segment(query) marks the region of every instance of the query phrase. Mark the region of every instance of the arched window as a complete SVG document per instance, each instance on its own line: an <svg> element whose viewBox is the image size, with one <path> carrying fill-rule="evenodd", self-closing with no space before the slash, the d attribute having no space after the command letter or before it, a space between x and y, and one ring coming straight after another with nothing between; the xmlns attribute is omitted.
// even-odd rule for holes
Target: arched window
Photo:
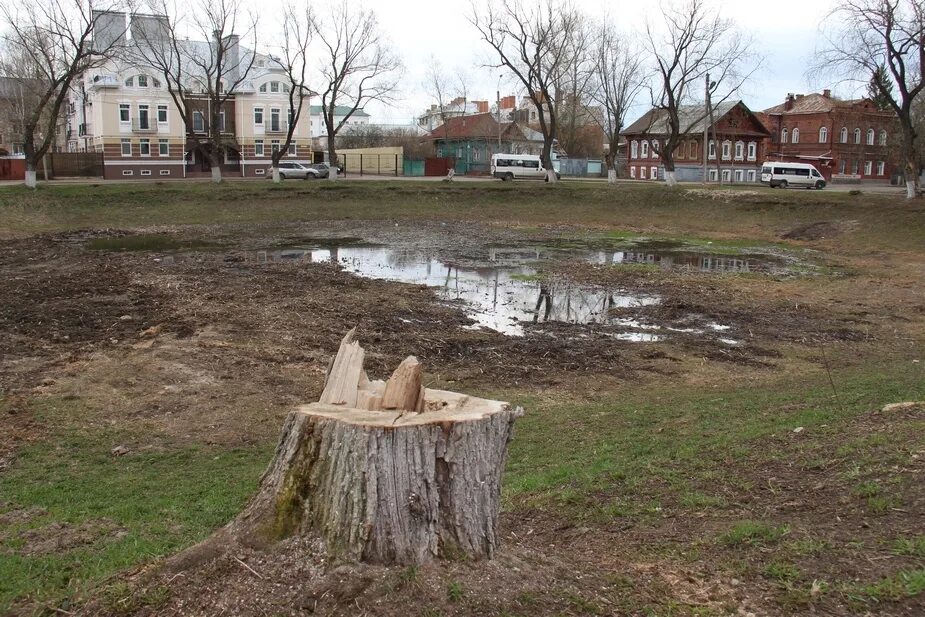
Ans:
<svg viewBox="0 0 925 617"><path fill-rule="evenodd" d="M641 158L647 158L649 155L649 142L645 140L641 142Z"/></svg>
<svg viewBox="0 0 925 617"><path fill-rule="evenodd" d="M155 78L152 78L153 87L156 88L160 88L161 86L161 84L159 80Z"/></svg>
<svg viewBox="0 0 925 617"><path fill-rule="evenodd" d="M788 129L784 128L781 133L781 143L783 144L788 142L789 132L788 134Z"/></svg>
<svg viewBox="0 0 925 617"><path fill-rule="evenodd" d="M137 77L138 87L143 88L147 88L148 86L148 77L145 75L138 75Z"/></svg>
<svg viewBox="0 0 925 617"><path fill-rule="evenodd" d="M848 143L848 130L846 127L842 127L841 131L840 132L840 138L839 142L844 144Z"/></svg>
<svg viewBox="0 0 925 617"><path fill-rule="evenodd" d="M794 144L798 144L799 142L800 133L799 128L794 128L792 132L792 143Z"/></svg>
<svg viewBox="0 0 925 617"><path fill-rule="evenodd" d="M274 93L278 93L280 90L280 83L277 81L274 81L270 82L270 91Z"/></svg>
<svg viewBox="0 0 925 617"><path fill-rule="evenodd" d="M259 85L259 92L263 93L267 92L267 85L266 83Z"/></svg>
<svg viewBox="0 0 925 617"><path fill-rule="evenodd" d="M857 144L861 144L861 129L857 127L854 131L854 143Z"/></svg>
<svg viewBox="0 0 925 617"><path fill-rule="evenodd" d="M734 151L734 156L735 160L739 161L744 159L744 154L745 144L741 141L736 141Z"/></svg>
<svg viewBox="0 0 925 617"><path fill-rule="evenodd" d="M887 131L885 130L881 130L879 136L879 145L882 146L886 146L887 144Z"/></svg>
<svg viewBox="0 0 925 617"><path fill-rule="evenodd" d="M730 160L731 158L732 143L729 141L722 141L722 160Z"/></svg>
<svg viewBox="0 0 925 617"><path fill-rule="evenodd" d="M875 144L875 132L873 128L869 128L867 132L867 145L871 145L871 146Z"/></svg>
<svg viewBox="0 0 925 617"><path fill-rule="evenodd" d="M631 158L634 159L638 158L638 143L635 139L631 143Z"/></svg>
<svg viewBox="0 0 925 617"><path fill-rule="evenodd" d="M133 87L134 85L134 79L133 77L129 77L124 81L124 85L127 87Z"/></svg>
<svg viewBox="0 0 925 617"><path fill-rule="evenodd" d="M819 133L819 143L827 143L828 139L828 131L827 127L822 127L820 128Z"/></svg>

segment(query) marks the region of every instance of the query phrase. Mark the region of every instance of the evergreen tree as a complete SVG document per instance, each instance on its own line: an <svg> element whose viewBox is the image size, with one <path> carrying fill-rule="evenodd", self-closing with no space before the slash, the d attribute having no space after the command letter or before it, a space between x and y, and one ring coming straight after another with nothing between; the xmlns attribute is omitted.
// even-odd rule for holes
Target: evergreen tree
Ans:
<svg viewBox="0 0 925 617"><path fill-rule="evenodd" d="M867 97L872 100L877 108L882 111L890 109L889 101L893 96L893 84L885 65L879 65L873 73L867 87Z"/></svg>

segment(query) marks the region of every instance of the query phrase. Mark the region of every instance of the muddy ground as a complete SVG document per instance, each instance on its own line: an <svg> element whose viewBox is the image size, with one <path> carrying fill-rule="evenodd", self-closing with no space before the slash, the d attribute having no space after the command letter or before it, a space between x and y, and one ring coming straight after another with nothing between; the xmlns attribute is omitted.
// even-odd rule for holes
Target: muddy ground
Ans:
<svg viewBox="0 0 925 617"><path fill-rule="evenodd" d="M428 287L356 277L333 264L259 262L252 254L268 247L333 237L430 250L444 260L479 264L491 244L553 243L588 234L568 226L521 230L467 223L398 224L343 221L241 228L233 225L180 228L91 230L5 240L0 257L0 372L4 397L4 429L0 434L0 472L12 465L24 444L43 438L49 428L31 410L35 396L79 397L90 411L80 419L83 429L129 427L125 450L168 448L187 443L234 447L273 442L287 408L318 398L327 362L345 331L357 325L370 373L381 377L411 352L426 365L428 384L481 393L522 391L578 400L637 384L727 383L837 361L843 364L914 352L925 317L919 265L905 265L895 256L830 255L807 244L850 231L850 225L835 224L781 231L812 269L781 275L740 276L599 266L576 260L544 265L542 276L659 295L659 305L623 310L631 317L678 330L660 343L616 341L609 330L596 325L528 324L519 338L477 328L460 306L443 301ZM922 534L924 453L905 460L899 472L909 491L901 507L874 521L826 471L792 463L809 446L790 435L781 435L772 461L759 453L729 462L728 473L743 481L723 488L729 507L719 515L650 518L644 523L585 524L528 503L509 505L503 522L505 549L491 564L452 563L419 569L330 565L312 539L288 541L272 554L244 551L184 572L162 572L153 564L132 572L72 610L83 614L234 615L485 615L674 614L725 615L851 614L922 615L925 609L920 595L887 604L855 603L811 586L782 593L780 584L746 574L764 550L759 543L733 558L712 543L690 540L718 535L732 520L800 511L806 527L787 530L791 538L819 537L842 548L819 559L811 551L793 558L821 578L886 575L901 561L921 567L920 560L865 549L885 535ZM915 407L900 414L874 414L849 423L844 432L818 435L810 447L821 454L865 434L901 432L923 412ZM96 534L120 532L111 520L92 525L30 532L23 551L62 551ZM91 241L154 232L180 239L182 250L95 250ZM742 341L734 346L683 329L721 322ZM889 267L894 277L887 286L881 274ZM15 610L24 614L35 608L24 603ZM842 283L813 285L813 278Z"/></svg>

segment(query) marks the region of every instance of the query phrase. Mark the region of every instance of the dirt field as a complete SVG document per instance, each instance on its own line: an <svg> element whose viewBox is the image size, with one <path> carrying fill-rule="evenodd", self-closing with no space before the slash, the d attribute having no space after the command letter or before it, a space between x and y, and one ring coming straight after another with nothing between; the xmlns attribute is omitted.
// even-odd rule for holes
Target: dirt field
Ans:
<svg viewBox="0 0 925 617"><path fill-rule="evenodd" d="M891 403L925 400L925 208L890 197L781 191L669 191L652 186L425 185L406 182L328 186L241 184L226 187L155 185L0 190L0 614L167 615L920 615L925 613L925 406L883 407ZM331 563L312 539L289 540L271 552L245 551L180 571L161 567L164 558L202 539L241 509L269 458L287 409L318 398L328 360L346 330L357 325L371 372L381 376L411 352L425 363L428 384L511 401L526 407L511 447L504 492L503 550L492 564L453 562L418 568L384 568Z"/></svg>

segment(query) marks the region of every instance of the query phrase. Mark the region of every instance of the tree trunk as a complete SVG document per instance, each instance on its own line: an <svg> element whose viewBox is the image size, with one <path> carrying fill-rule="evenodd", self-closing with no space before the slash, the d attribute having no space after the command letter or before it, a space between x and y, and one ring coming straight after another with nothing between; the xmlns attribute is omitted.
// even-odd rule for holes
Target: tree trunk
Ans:
<svg viewBox="0 0 925 617"><path fill-rule="evenodd" d="M328 133L328 158L329 172L328 179L331 181L336 181L338 174L338 163L336 151L334 144L335 144L335 136Z"/></svg>
<svg viewBox="0 0 925 617"><path fill-rule="evenodd" d="M617 182L617 173L616 169L612 168L608 169L608 183L611 184L616 184Z"/></svg>
<svg viewBox="0 0 925 617"><path fill-rule="evenodd" d="M205 557L177 556L174 564L210 559L236 541L251 545L266 545L293 535L309 535L322 538L330 559L385 564L424 564L440 557L482 559L493 558L498 546L501 478L514 422L524 412L505 403L421 387L422 367L412 356L405 360L388 381L369 381L362 367L365 352L353 339L353 330L345 338L331 367L320 402L301 406L288 414L273 460L262 479L256 495L237 518L204 543L188 551Z"/></svg>
<svg viewBox="0 0 925 617"><path fill-rule="evenodd" d="M670 171L666 169L665 172L665 181L668 187L673 187L677 186L676 172L673 170Z"/></svg>
<svg viewBox="0 0 925 617"><path fill-rule="evenodd" d="M274 164L272 167L272 181L275 183L281 183L281 178L279 170L278 164Z"/></svg>
<svg viewBox="0 0 925 617"><path fill-rule="evenodd" d="M34 189L37 187L37 175L34 167L30 168L27 164L27 168L25 171L24 182L26 187Z"/></svg>
<svg viewBox="0 0 925 617"><path fill-rule="evenodd" d="M211 177L213 183L222 183L222 175L221 168L214 160L211 164Z"/></svg>

